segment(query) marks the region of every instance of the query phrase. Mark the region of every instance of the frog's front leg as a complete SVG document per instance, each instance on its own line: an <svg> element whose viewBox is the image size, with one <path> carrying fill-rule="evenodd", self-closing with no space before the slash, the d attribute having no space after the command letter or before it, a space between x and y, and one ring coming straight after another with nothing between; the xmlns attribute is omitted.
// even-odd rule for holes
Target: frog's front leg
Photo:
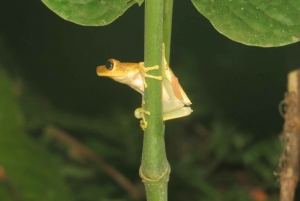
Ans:
<svg viewBox="0 0 300 201"><path fill-rule="evenodd" d="M144 88L147 88L147 84L145 80L146 77L158 80L162 80L162 76L155 76L147 74L148 71L154 70L158 70L159 68L159 66L158 65L151 67L144 67L144 62L140 62L138 65L138 68L142 78L144 86ZM145 114L150 115L150 112L144 109L145 102L143 98L142 103L142 107L135 110L135 117L141 119L140 124L141 127L144 131L147 127L147 123L145 119Z"/></svg>
<svg viewBox="0 0 300 201"><path fill-rule="evenodd" d="M147 84L145 80L146 76L148 78L158 79L156 80L162 80L162 76L155 76L147 74L148 71L154 70L158 70L160 68L158 67L160 66L156 65L152 67L144 67L144 62L140 62L138 65L138 68L143 80L144 86L144 88L147 88Z"/></svg>
<svg viewBox="0 0 300 201"><path fill-rule="evenodd" d="M150 112L145 110L146 109L143 109L144 104L145 106L145 102L143 99L142 103L142 107L141 108L137 108L134 113L136 118L141 119L140 122L140 128L141 126L142 130L145 130L147 127L147 123L145 119L145 114L150 115Z"/></svg>

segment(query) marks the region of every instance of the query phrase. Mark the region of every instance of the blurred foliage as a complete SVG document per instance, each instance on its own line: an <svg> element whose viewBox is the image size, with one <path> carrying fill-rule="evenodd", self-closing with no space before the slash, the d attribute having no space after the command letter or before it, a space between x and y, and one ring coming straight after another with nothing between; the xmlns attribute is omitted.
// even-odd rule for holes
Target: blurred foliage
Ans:
<svg viewBox="0 0 300 201"><path fill-rule="evenodd" d="M12 134L6 136L0 131L0 200L21 200L14 193L27 191L36 196L46 195L47 185L57 188L61 196L68 194L65 185L69 187L76 201L112 200L122 201L135 199L144 200L141 180L138 174L140 162L143 137L138 120L133 117L133 109L140 106L141 96L128 87L104 78L98 78L95 73L96 66L104 64L107 59L113 57L123 61L140 61L143 57L143 7L133 6L124 15L109 26L97 28L83 27L62 20L51 12L39 1L17 1L1 3L0 10L0 36L3 40L0 44L0 60L9 75L10 80L6 77L0 80L13 85L14 93L9 85L0 95L0 100L7 99L13 109L4 104L0 106L8 115L5 121L10 117L16 123L2 123L1 129L13 129ZM283 97L287 71L284 53L285 47L268 49L244 46L233 42L217 33L206 19L200 15L188 1L174 4L174 20L172 37L171 64L173 70L192 102L193 114L188 117L166 122L166 145L168 157L172 169L169 188L170 200L217 200L228 201L277 200L279 184L273 173L276 169L281 148L278 138L282 125L282 119L278 113L278 104ZM108 172L114 169L130 182L123 186ZM58 131L50 133L47 128L54 126ZM64 182L60 179L63 174Z"/></svg>
<svg viewBox="0 0 300 201"><path fill-rule="evenodd" d="M0 67L0 135L0 166L2 171L1 186L1 192L5 192L4 189L7 189L6 193L0 194L0 199L3 200L56 200L72 200L70 194L69 190L63 181L61 176L57 169L57 164L46 151L46 150L39 145L33 142L24 132L24 125L22 113L18 103L13 94L13 87L2 67ZM9 197L7 194L9 191Z"/></svg>
<svg viewBox="0 0 300 201"><path fill-rule="evenodd" d="M278 192L278 184L273 174L276 169L281 148L277 137L258 140L250 133L242 132L230 123L218 118L208 118L204 116L202 118L206 123L199 121L167 122L167 132L166 136L167 150L172 169L170 185L170 200L186 200L187 196L191 200L242 200L259 200L251 192L257 189L261 190L268 200L277 200ZM70 148L70 143L61 143L59 138L54 139L41 130L49 125L57 125L70 133L71 138L75 137L99 156L103 158L112 166L116 168L138 187L142 185L137 173L140 162L140 157L142 145L142 132L139 128L136 121L130 113L117 109L105 118L91 119L83 116L73 115L55 109L42 103L37 103L36 97L29 95L24 95L20 98L27 118L28 130L38 139L44 143L61 162L61 169L74 192L75 197L79 200L103 200L108 199L119 200L121 196L125 200L129 199L127 192L112 179L91 160L82 159L80 152L73 154ZM81 152L79 147L76 151Z"/></svg>

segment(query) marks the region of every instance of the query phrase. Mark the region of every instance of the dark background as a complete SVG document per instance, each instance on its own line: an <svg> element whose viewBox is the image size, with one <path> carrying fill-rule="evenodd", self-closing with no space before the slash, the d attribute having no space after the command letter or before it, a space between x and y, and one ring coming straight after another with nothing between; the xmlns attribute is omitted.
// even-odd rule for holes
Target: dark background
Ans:
<svg viewBox="0 0 300 201"><path fill-rule="evenodd" d="M26 78L26 82L31 84L57 107L91 115L106 114L112 108L118 105L131 110L139 104L140 95L128 88L110 80L97 77L95 73L96 66L104 64L108 58L116 58L121 61L129 61L138 62L143 60L143 7L133 6L122 16L108 26L100 27L85 27L63 20L51 11L39 1L10 1L1 4L1 35L19 60L15 61L22 66L19 70ZM247 46L234 42L217 32L208 21L193 6L190 1L174 2L174 9L171 56L171 65L193 103L193 107L197 108L201 105L198 88L204 90L210 102L243 129L250 130L257 134L264 135L268 133L278 134L282 127L282 119L278 113L278 104L283 98L283 94L286 88L287 69L284 54L284 47L276 48L264 48ZM195 115L201 113L195 109Z"/></svg>

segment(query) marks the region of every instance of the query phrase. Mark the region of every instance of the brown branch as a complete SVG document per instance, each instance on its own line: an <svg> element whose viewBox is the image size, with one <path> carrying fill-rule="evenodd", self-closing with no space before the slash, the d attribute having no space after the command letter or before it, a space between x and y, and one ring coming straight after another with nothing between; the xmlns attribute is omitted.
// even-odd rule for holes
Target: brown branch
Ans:
<svg viewBox="0 0 300 201"><path fill-rule="evenodd" d="M285 95L284 104L284 111L282 114L285 120L283 131L280 137L284 144L284 149L280 159L280 165L279 163L280 173L280 185L281 189L280 196L280 201L293 201L299 177L299 158L300 122L300 70L292 71L288 76L288 91Z"/></svg>
<svg viewBox="0 0 300 201"><path fill-rule="evenodd" d="M70 136L69 134L53 125L49 125L45 128L45 132L59 141L63 143L68 145L69 151L73 157L81 160L84 159L88 159L95 162L111 177L121 186L126 190L128 191L132 199L137 200L138 200L142 199L145 195L143 191L143 189L141 189L139 185L135 185L121 173L102 159L102 158L94 153L94 152L84 145L79 141Z"/></svg>

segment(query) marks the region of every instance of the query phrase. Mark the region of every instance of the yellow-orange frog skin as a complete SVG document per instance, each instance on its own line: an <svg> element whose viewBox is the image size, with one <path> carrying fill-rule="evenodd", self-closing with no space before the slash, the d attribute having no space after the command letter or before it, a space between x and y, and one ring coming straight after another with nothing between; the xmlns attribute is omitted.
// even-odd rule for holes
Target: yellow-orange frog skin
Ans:
<svg viewBox="0 0 300 201"><path fill-rule="evenodd" d="M158 66L144 68L144 62L136 63L124 63L119 61L115 59L109 59L106 64L102 66L98 66L96 70L98 76L103 76L108 77L116 81L127 85L142 94L142 96L144 97L144 89L148 87L145 81L145 77L156 79L162 81L162 95L163 117L163 121L167 120L183 117L192 113L192 109L188 106L192 104L179 83L177 78L174 74L164 58L163 61L163 65L162 76L154 76L147 74L148 71L160 69ZM138 108L135 112L135 116L142 119L141 124L142 129L145 130L147 126L147 122L145 121L144 114L150 115L149 111L144 111L143 106L145 103L144 98L143 99L142 104L142 108Z"/></svg>

